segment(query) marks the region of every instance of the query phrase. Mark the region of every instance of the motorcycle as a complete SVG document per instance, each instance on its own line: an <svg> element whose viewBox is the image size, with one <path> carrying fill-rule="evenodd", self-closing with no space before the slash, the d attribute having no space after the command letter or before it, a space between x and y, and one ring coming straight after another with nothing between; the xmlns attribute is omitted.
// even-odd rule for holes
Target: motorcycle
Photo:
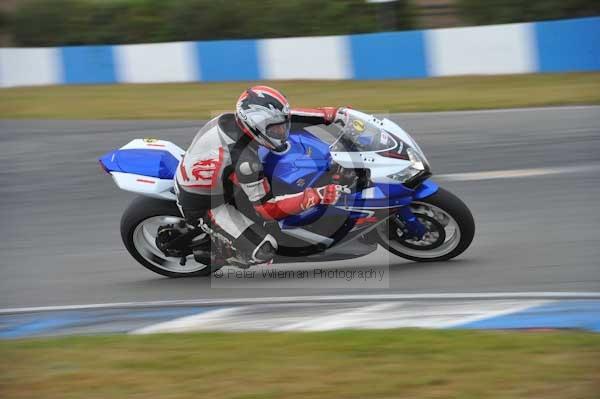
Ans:
<svg viewBox="0 0 600 399"><path fill-rule="evenodd" d="M347 108L345 120L326 127L320 126L293 130L290 134L287 150L277 153L260 148L259 155L275 195L292 194L310 187L318 187L333 182L345 188L337 204L327 206L319 205L276 222L259 221L277 239L278 247L274 263L339 260L357 258L373 252L380 246L393 254L412 261L425 262L446 261L463 253L473 241L475 226L471 211L458 197L429 180L432 175L429 162L415 140L396 123ZM122 215L120 229L123 242L130 255L148 269L167 277L206 276L224 266L223 262L215 262L213 257L202 260L194 259L193 248L209 250L223 249L222 243L217 245L219 234L209 227L191 234L185 228L185 221L176 201L174 174L185 151L169 141L147 138L134 140L123 147L103 155L99 160L102 169L112 177L119 188L139 194Z"/></svg>

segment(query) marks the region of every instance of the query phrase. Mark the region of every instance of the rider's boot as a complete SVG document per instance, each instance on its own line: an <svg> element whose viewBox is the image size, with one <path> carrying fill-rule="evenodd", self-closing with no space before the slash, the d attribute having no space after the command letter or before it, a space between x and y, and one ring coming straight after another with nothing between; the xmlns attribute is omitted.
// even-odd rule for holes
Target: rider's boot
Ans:
<svg viewBox="0 0 600 399"><path fill-rule="evenodd" d="M275 255L277 247L277 243L272 235L268 234L257 245L252 243L244 237L238 238L234 243L236 250L235 257L228 259L231 262L237 266L245 268L255 265L271 264Z"/></svg>

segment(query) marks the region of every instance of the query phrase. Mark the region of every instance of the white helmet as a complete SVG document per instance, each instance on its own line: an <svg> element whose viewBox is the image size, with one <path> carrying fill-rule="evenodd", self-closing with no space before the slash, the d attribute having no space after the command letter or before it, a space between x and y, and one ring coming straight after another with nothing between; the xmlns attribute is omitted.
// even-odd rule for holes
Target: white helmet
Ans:
<svg viewBox="0 0 600 399"><path fill-rule="evenodd" d="M285 96L277 90L266 86L254 86L244 92L239 98L236 105L236 120L239 126L245 133L261 145L278 152L284 151L287 147L287 139L289 135L291 124L291 113L289 103Z"/></svg>

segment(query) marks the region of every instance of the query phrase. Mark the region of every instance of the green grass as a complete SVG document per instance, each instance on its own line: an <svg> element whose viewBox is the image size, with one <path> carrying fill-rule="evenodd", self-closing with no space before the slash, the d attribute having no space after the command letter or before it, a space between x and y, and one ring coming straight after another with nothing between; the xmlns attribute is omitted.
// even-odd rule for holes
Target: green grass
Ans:
<svg viewBox="0 0 600 399"><path fill-rule="evenodd" d="M580 332L494 332L411 330L384 330L380 331L342 331L319 333L213 333L173 335L81 337L4 341L0 343L0 397L5 398L236 398L415 398L597 398L600 391L600 335Z"/></svg>
<svg viewBox="0 0 600 399"><path fill-rule="evenodd" d="M554 74L456 77L412 80L368 81L295 81L264 82L280 89L288 96L293 106L301 107L305 106L348 105L370 112L432 111L582 104L600 104L600 73L575 73L571 74ZM242 90L257 82L237 82L233 83L205 83L183 84L65 86L0 89L0 118L95 119L203 119L231 109Z"/></svg>

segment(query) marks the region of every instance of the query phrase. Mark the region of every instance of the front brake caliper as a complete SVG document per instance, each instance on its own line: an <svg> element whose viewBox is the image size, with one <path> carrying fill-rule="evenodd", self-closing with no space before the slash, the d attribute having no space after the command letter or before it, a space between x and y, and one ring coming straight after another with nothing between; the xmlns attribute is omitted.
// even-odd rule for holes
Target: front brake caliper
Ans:
<svg viewBox="0 0 600 399"><path fill-rule="evenodd" d="M427 228L421 223L417 217L411 210L409 206L405 206L400 208L394 220L399 226L402 230L405 236L416 239L421 240L427 231Z"/></svg>

